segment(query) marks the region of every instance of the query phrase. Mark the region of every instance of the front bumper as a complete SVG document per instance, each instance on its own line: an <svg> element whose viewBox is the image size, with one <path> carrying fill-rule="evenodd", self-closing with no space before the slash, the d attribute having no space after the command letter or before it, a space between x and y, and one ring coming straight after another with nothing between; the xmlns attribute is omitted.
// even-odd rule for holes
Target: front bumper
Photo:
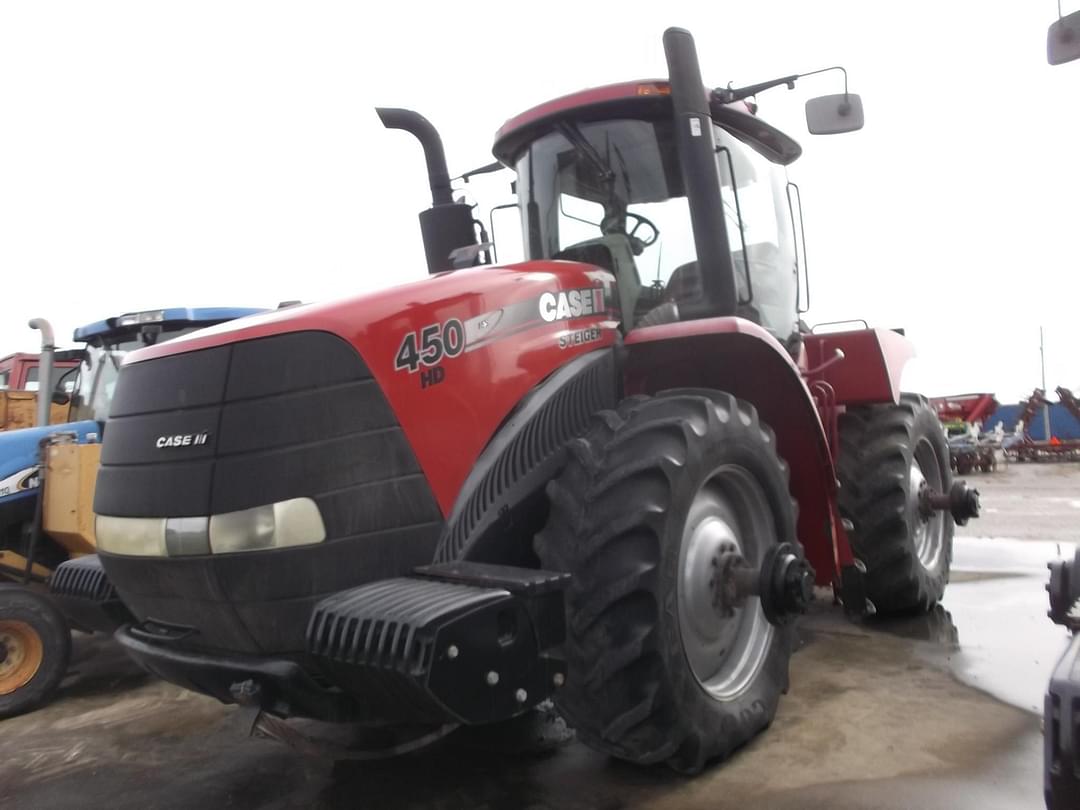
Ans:
<svg viewBox="0 0 1080 810"><path fill-rule="evenodd" d="M148 630L128 625L118 630L115 637L133 659L150 673L184 688L211 696L226 704L249 703L281 716L302 716L329 721L344 721L352 719L358 714L358 708L352 700L338 690L320 684L297 663L286 659L260 658L205 653L173 648L146 640Z"/></svg>
<svg viewBox="0 0 1080 810"><path fill-rule="evenodd" d="M168 681L226 702L251 706L282 717L297 716L335 722L349 721L372 725L411 723L486 723L510 718L545 700L565 679L566 666L556 651L565 635L563 593L568 574L462 562L418 568L411 577L392 578L339 592L321 600L309 616L305 651L294 656L252 655L211 651L198 645L201 635L196 628L152 619L122 627L115 637L146 670Z"/></svg>

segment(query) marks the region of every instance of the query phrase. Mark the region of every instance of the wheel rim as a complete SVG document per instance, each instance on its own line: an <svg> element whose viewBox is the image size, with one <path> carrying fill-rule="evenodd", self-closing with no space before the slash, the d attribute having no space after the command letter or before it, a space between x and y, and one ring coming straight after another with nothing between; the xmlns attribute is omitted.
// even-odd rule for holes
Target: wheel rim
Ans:
<svg viewBox="0 0 1080 810"><path fill-rule="evenodd" d="M40 668L43 658L43 644L40 637L28 623L12 620L0 620L0 696L9 694L29 683Z"/></svg>
<svg viewBox="0 0 1080 810"><path fill-rule="evenodd" d="M928 487L937 492L943 492L943 485L941 469L936 452L930 442L924 439L919 442L913 455L909 474L910 478L909 495L909 511L914 522L913 539L916 554L921 564L929 571L938 567L944 548L945 524L945 512L933 509L928 515L921 507L919 494L922 487Z"/></svg>
<svg viewBox="0 0 1080 810"><path fill-rule="evenodd" d="M776 540L771 512L761 488L750 474L742 467L726 466L720 468L705 482L692 501L682 538L678 592L679 623L684 651L694 676L703 689L716 700L729 700L742 693L753 680L767 656L774 629L765 617L758 598L751 597L729 617L723 617L713 605L713 560L725 552L739 552L752 567L759 567L768 545Z"/></svg>

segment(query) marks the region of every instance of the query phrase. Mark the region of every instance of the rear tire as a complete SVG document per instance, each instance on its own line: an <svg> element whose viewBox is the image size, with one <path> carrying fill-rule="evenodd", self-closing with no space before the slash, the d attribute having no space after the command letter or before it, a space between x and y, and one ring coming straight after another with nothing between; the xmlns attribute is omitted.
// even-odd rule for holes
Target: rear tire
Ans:
<svg viewBox="0 0 1080 810"><path fill-rule="evenodd" d="M70 631L64 617L48 598L22 586L0 583L0 718L27 712L48 700L56 690L68 667L71 647Z"/></svg>
<svg viewBox="0 0 1080 810"><path fill-rule="evenodd" d="M795 517L784 464L775 453L775 439L751 405L719 392L681 390L625 400L616 411L602 411L587 435L570 443L570 459L561 476L548 485L552 514L534 544L544 567L574 575L567 594L566 683L556 694L557 706L588 746L641 765L665 761L679 772L697 772L710 760L726 756L769 725L786 684L795 627L769 625L755 596L724 620L708 601L711 564L716 548L733 543L754 566L773 543L795 542Z"/></svg>
<svg viewBox="0 0 1080 810"><path fill-rule="evenodd" d="M851 408L840 417L839 508L842 516L853 524L849 536L854 554L866 567L866 593L881 615L930 610L942 597L950 572L954 523L948 511L935 511L929 519L921 517L916 497L920 479L939 492L948 492L952 482L949 449L939 420L926 398L904 393L900 403ZM965 459L957 468L962 471L968 465Z"/></svg>

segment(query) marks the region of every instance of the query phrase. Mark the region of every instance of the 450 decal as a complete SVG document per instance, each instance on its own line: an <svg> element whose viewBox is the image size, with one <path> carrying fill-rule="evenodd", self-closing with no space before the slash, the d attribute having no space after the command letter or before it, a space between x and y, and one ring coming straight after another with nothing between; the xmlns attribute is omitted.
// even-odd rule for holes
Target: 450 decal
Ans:
<svg viewBox="0 0 1080 810"><path fill-rule="evenodd" d="M396 371L407 370L411 373L415 372L422 366L435 366L445 358L452 358L461 354L465 347L465 330L461 320L451 318L443 323L430 324L415 332L406 333L396 353L394 367Z"/></svg>

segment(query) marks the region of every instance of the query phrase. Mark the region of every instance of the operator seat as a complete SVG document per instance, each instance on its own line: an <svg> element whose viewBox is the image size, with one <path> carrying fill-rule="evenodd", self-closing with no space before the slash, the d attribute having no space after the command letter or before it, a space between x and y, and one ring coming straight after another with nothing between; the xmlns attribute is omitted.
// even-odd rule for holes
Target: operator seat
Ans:
<svg viewBox="0 0 1080 810"><path fill-rule="evenodd" d="M642 291L642 287L629 237L624 234L615 233L569 246L551 257L555 260L573 261L594 265L610 271L615 277L619 299L619 305L626 328L631 326L630 321Z"/></svg>

